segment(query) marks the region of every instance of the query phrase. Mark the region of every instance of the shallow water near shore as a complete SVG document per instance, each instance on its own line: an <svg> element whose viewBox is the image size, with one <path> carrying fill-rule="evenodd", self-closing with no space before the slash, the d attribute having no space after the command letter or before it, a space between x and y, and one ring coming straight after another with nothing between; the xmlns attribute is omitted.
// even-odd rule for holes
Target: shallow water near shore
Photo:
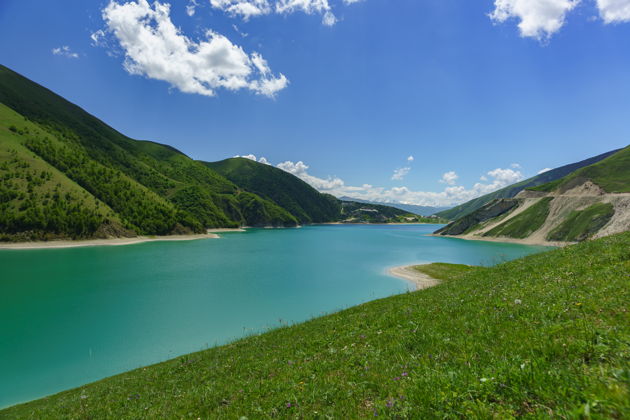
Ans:
<svg viewBox="0 0 630 420"><path fill-rule="evenodd" d="M122 372L216 345L282 325L298 322L368 301L414 289L408 282L387 276L387 267L435 261L479 265L491 265L548 249L541 247L425 236L439 227L435 225L323 225L291 229L248 229L245 233L221 233L221 238L180 242L155 242L115 247L97 247L31 250L0 250L0 408L54 393Z"/></svg>

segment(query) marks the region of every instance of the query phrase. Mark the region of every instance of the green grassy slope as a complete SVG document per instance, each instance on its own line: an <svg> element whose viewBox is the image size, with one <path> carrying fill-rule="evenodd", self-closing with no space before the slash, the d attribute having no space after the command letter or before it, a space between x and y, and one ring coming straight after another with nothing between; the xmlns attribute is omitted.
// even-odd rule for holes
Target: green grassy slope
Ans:
<svg viewBox="0 0 630 420"><path fill-rule="evenodd" d="M580 241L588 239L600 229L607 224L614 214L614 208L612 204L608 203L596 203L583 210L573 212L558 226L547 235L547 239L551 241Z"/></svg>
<svg viewBox="0 0 630 420"><path fill-rule="evenodd" d="M41 131L36 126L0 103L0 240L15 239L28 240L42 238L68 237L80 238L113 234L127 234L119 217L109 206L95 197L79 185L24 146L22 140L25 135L40 135Z"/></svg>
<svg viewBox="0 0 630 420"><path fill-rule="evenodd" d="M337 199L329 195L320 193L304 181L278 168L243 158L232 158L217 162L202 162L207 166L222 175L242 188L274 202L289 212L301 223L310 223L327 222L335 220L339 217L340 209L340 204Z"/></svg>
<svg viewBox="0 0 630 420"><path fill-rule="evenodd" d="M125 228L138 234L158 234L202 232L208 227L231 227L241 225L261 225L294 226L299 222L289 211L270 200L245 191L205 165L193 160L171 147L147 141L139 141L128 138L81 109L45 88L0 65L0 103L5 105L0 111L13 117L3 118L0 128L48 165L49 169L55 169L89 193L92 200L106 204L115 214ZM12 183L12 193L23 193L21 184ZM75 236L69 227L58 233L62 236ZM21 225L14 224L3 230L19 230ZM81 236L88 236L91 229L81 231ZM21 117L10 123L16 114Z"/></svg>
<svg viewBox="0 0 630 420"><path fill-rule="evenodd" d="M591 165L604 159L619 151L618 149L578 162L562 166L543 173L528 179L488 194L447 210L437 213L435 215L451 220L456 220L464 216L469 214L496 199L503 198L510 198L515 197L518 193L524 189L528 189L557 180L567 175L580 168Z"/></svg>
<svg viewBox="0 0 630 420"><path fill-rule="evenodd" d="M526 238L541 227L544 223L549 213L549 209L552 198L547 197L540 200L521 213L486 232L484 236L519 238Z"/></svg>
<svg viewBox="0 0 630 420"><path fill-rule="evenodd" d="M582 168L573 172L565 177L546 184L535 187L529 189L536 191L548 192L557 190L562 192L582 183L584 180L589 180L596 184L608 193L626 193L630 192L630 145L603 160L587 167Z"/></svg>
<svg viewBox="0 0 630 420"><path fill-rule="evenodd" d="M432 271L445 281L434 288L379 300L295 326L284 328L124 374L0 412L2 418L241 418L352 418L377 416L399 418L509 418L516 416L535 418L630 418L630 313L626 307L630 297L630 232L508 262L492 268L456 269L452 276L444 265Z"/></svg>

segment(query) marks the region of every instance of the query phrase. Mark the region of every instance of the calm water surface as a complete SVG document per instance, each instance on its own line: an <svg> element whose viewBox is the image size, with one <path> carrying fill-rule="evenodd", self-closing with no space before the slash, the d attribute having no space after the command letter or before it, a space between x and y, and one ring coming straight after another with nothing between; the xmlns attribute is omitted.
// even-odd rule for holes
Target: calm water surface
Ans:
<svg viewBox="0 0 630 420"><path fill-rule="evenodd" d="M125 246L37 250L0 250L0 407L40 397L131 369L216 345L284 323L297 322L374 299L404 292L410 287L406 282L387 276L386 269L391 266L435 261L481 265L490 265L548 249L548 248L424 236L437 228L429 225L372 226L327 225L281 230L251 229L244 233L223 234L221 239L174 242L156 242Z"/></svg>

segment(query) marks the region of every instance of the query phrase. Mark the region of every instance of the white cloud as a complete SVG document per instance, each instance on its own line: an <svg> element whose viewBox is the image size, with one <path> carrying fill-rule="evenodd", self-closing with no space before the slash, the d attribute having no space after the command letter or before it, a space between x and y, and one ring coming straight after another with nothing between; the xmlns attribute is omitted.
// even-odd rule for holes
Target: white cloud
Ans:
<svg viewBox="0 0 630 420"><path fill-rule="evenodd" d="M538 173L538 175L549 171L553 168L545 168L539 171L538 171L537 175Z"/></svg>
<svg viewBox="0 0 630 420"><path fill-rule="evenodd" d="M186 7L186 12L188 16L194 16L196 9L199 5L196 1L197 0L190 0L189 4Z"/></svg>
<svg viewBox="0 0 630 420"><path fill-rule="evenodd" d="M205 31L206 41L195 42L184 35L170 20L170 4L156 1L150 5L146 0L131 1L120 5L116 0L111 0L102 13L108 32L113 34L125 53L124 69L129 73L167 82L184 93L192 93L214 97L216 89L222 88L235 91L242 89L247 89L259 94L271 97L288 85L288 81L284 75L274 76L262 56L255 52L248 54L224 36L211 30Z"/></svg>
<svg viewBox="0 0 630 420"><path fill-rule="evenodd" d="M407 157L407 161L409 162L413 162L414 160L414 156L411 155Z"/></svg>
<svg viewBox="0 0 630 420"><path fill-rule="evenodd" d="M72 52L69 46L62 46L60 47L54 48L50 51L55 55L62 56L69 58L79 58L78 54L74 52Z"/></svg>
<svg viewBox="0 0 630 420"><path fill-rule="evenodd" d="M332 11L328 0L277 0L273 7L270 0L210 0L211 6L216 9L221 10L233 17L241 17L245 22L253 17L267 15L274 12L280 14L289 14L297 12L303 12L309 14L322 14L322 23L327 26L332 26L338 21ZM356 1L350 0L350 2L344 0L345 5Z"/></svg>
<svg viewBox="0 0 630 420"><path fill-rule="evenodd" d="M272 10L271 6L268 0L210 0L211 6L214 8L224 11L231 16L240 16L246 21L252 17L269 14Z"/></svg>
<svg viewBox="0 0 630 420"><path fill-rule="evenodd" d="M322 23L326 26L332 26L337 23L337 19L335 15L330 11L326 11L322 17Z"/></svg>
<svg viewBox="0 0 630 420"><path fill-rule="evenodd" d="M362 1L364 0L343 0L343 2L344 4L349 5L357 3Z"/></svg>
<svg viewBox="0 0 630 420"><path fill-rule="evenodd" d="M257 158L256 156L252 154L247 154L249 155L235 155L234 158L244 158L257 162L265 164L270 165L269 161L264 157Z"/></svg>
<svg viewBox="0 0 630 420"><path fill-rule="evenodd" d="M494 4L495 8L489 15L494 22L502 23L513 18L521 20L518 25L522 37L531 37L541 40L545 40L558 31L564 25L566 15L580 3L580 0L495 0Z"/></svg>
<svg viewBox="0 0 630 420"><path fill-rule="evenodd" d="M336 177L329 177L326 179L319 178L312 176L307 173L309 166L300 161L296 163L289 161L285 161L285 162L278 164L277 167L298 177L320 191L324 192L328 192L340 190L346 188L343 181Z"/></svg>
<svg viewBox="0 0 630 420"><path fill-rule="evenodd" d="M391 180L403 180L406 175L411 171L411 167L403 167L395 170L391 178Z"/></svg>
<svg viewBox="0 0 630 420"><path fill-rule="evenodd" d="M309 166L300 161L296 163L287 161L276 166L297 176L320 191L332 194L338 197L345 196L385 203L399 202L400 203L433 206L450 206L460 204L485 194L489 193L523 179L523 175L519 172L511 169L504 169L498 168L486 174L493 180L488 183L476 183L473 187L468 189L462 186L449 185L441 192L414 191L405 186L389 188L378 187L368 184L357 186L346 185L344 181L337 177L319 178L308 173Z"/></svg>
<svg viewBox="0 0 630 420"><path fill-rule="evenodd" d="M449 185L455 185L457 180L460 177L454 171L450 171L443 174L441 179L440 182Z"/></svg>
<svg viewBox="0 0 630 420"><path fill-rule="evenodd" d="M313 14L318 13L323 15L322 22L324 25L331 26L337 22L337 19L332 12L328 0L279 0L276 2L275 9L276 13L283 14L288 14L300 11L309 14Z"/></svg>
<svg viewBox="0 0 630 420"><path fill-rule="evenodd" d="M236 32L242 37L244 38L248 36L249 34L245 32L242 32L237 25L233 24L232 27L234 30Z"/></svg>
<svg viewBox="0 0 630 420"><path fill-rule="evenodd" d="M600 15L606 24L615 23L630 22L630 0L597 0L597 5L599 9Z"/></svg>
<svg viewBox="0 0 630 420"><path fill-rule="evenodd" d="M513 163L509 166L512 168L516 169L520 169L523 167L519 164L517 163Z"/></svg>

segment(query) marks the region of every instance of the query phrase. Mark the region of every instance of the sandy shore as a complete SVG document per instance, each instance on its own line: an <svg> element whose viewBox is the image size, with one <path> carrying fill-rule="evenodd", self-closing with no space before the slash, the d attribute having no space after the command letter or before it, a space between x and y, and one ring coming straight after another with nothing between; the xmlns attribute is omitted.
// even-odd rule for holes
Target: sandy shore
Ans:
<svg viewBox="0 0 630 420"><path fill-rule="evenodd" d="M405 280L411 283L415 288L415 290L419 290L428 288L439 284L439 280L433 278L412 268L416 265L409 265L407 266L401 266L395 267L388 269L388 274L395 277Z"/></svg>
<svg viewBox="0 0 630 420"><path fill-rule="evenodd" d="M141 236L129 238L96 239L86 240L59 240L31 242L9 243L4 243L0 244L0 249L37 249L60 248L67 248L91 246L116 246L136 244L145 242L164 241L184 241L206 239L214 239L220 237L214 233L208 233L206 234L178 235L160 236Z"/></svg>

